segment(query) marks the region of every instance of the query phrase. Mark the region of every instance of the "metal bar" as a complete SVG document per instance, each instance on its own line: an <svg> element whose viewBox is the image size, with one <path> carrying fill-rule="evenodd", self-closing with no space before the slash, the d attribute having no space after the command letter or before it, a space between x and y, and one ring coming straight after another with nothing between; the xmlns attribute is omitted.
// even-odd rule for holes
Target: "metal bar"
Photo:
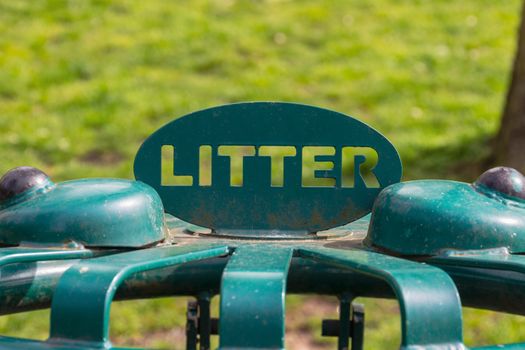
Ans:
<svg viewBox="0 0 525 350"><path fill-rule="evenodd" d="M333 337L338 337L340 332L340 322L339 320L331 319L324 319L326 320L322 320L322 326L321 332L322 336Z"/></svg>
<svg viewBox="0 0 525 350"><path fill-rule="evenodd" d="M515 343L513 344L500 344L496 345L486 346L471 348L471 350L524 350L525 348L525 343Z"/></svg>
<svg viewBox="0 0 525 350"><path fill-rule="evenodd" d="M114 300L122 300L172 296L194 296L204 291L211 291L217 295L220 290L220 279L228 258L216 258L208 260L192 262L174 267L137 273L129 277L118 290ZM447 272L455 282L460 293L463 306L467 306L525 315L525 306L521 291L525 282L525 274L511 271L475 268L458 265L431 263ZM58 281L63 273L78 260L48 261L11 264L0 268L0 315L50 307L52 294ZM312 293L336 296L351 289L358 296L388 298L395 297L389 286L382 281L353 271L294 257L290 266L287 282L287 293L297 294ZM493 298L494 293L498 293L499 298ZM186 283L179 283L182 279Z"/></svg>
<svg viewBox="0 0 525 350"><path fill-rule="evenodd" d="M364 316L365 318L364 309L364 305L356 303L352 303L352 314L351 319L352 317L351 340L352 350L362 350L364 345Z"/></svg>
<svg viewBox="0 0 525 350"><path fill-rule="evenodd" d="M202 293L197 298L199 309L198 325L199 335L199 350L210 350L211 319L210 306L210 295L207 293Z"/></svg>
<svg viewBox="0 0 525 350"><path fill-rule="evenodd" d="M219 334L219 330L218 326L219 322L218 318L211 318L211 334L213 335L217 335Z"/></svg>
<svg viewBox="0 0 525 350"><path fill-rule="evenodd" d="M124 300L171 296L195 296L206 290L214 295L220 293L221 276L228 260L227 256L200 261L196 261L162 269L140 272L128 277L117 291L114 300ZM50 307L52 294L62 274L79 260L63 260L42 262L13 264L0 268L1 279L0 284L0 315ZM303 294L308 293L326 294L336 296L350 289L358 291L360 296L390 297L394 294L384 282L347 270L300 258L293 258L291 263L287 281L287 293Z"/></svg>
<svg viewBox="0 0 525 350"><path fill-rule="evenodd" d="M186 350L197 350L198 336L198 303L192 300L188 302L187 314L186 333Z"/></svg>
<svg viewBox="0 0 525 350"><path fill-rule="evenodd" d="M126 278L137 272L158 269L183 263L190 261L209 258L227 254L229 250L227 246L207 244L162 247L136 251L87 260L71 267L60 279L53 298L51 312L51 329L49 343L82 342L93 343L99 346L110 346L108 337L110 304L119 286ZM78 318L82 317L81 323Z"/></svg>
<svg viewBox="0 0 525 350"><path fill-rule="evenodd" d="M521 273L525 274L525 256L519 255L504 254L492 255L485 253L481 253L477 255L472 252L468 255L456 255L438 256L430 258L426 261L432 264L439 265L451 265L457 267L459 266L488 269L510 271Z"/></svg>
<svg viewBox="0 0 525 350"><path fill-rule="evenodd" d="M362 350L364 341L364 305L356 303L351 303L352 297L347 294L343 294L340 298L340 316L339 320L330 319L322 321L322 336L338 336L338 350L346 350L350 349L348 339L351 338L351 350Z"/></svg>
<svg viewBox="0 0 525 350"><path fill-rule="evenodd" d="M401 312L402 338L402 349L465 349L462 340L462 324L461 305L458 293L452 281L448 275L439 269L426 265L408 261L367 251L349 250L310 247L298 249L299 254L304 257L346 268L383 280L389 284L394 291L398 299Z"/></svg>
<svg viewBox="0 0 525 350"><path fill-rule="evenodd" d="M293 252L292 248L259 244L239 247L233 254L224 271L222 283L219 327L220 339L220 349L258 348L271 349L284 349L285 325L285 296L287 275Z"/></svg>
<svg viewBox="0 0 525 350"><path fill-rule="evenodd" d="M71 259L88 258L93 256L93 252L91 250L83 249L69 249L65 248L59 249L41 248L10 247L12 248L0 248L0 267L5 265L14 263L31 262L51 260L60 260Z"/></svg>
<svg viewBox="0 0 525 350"><path fill-rule="evenodd" d="M343 350L348 349L349 345L350 330L351 326L350 317L350 306L352 300L350 296L346 295L342 295L340 298L339 313L339 326L338 349Z"/></svg>

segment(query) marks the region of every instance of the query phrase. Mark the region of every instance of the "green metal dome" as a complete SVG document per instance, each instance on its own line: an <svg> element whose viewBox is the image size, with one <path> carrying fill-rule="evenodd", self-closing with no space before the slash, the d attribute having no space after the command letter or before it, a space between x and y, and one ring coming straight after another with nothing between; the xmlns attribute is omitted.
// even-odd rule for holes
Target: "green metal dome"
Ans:
<svg viewBox="0 0 525 350"><path fill-rule="evenodd" d="M24 167L11 170L0 181L0 192L5 194L0 206L0 245L43 244L58 246L72 242L89 247L140 247L153 244L164 239L164 219L162 203L157 193L148 185L135 181L111 179L87 179L71 181L55 184L42 172L34 168Z"/></svg>
<svg viewBox="0 0 525 350"><path fill-rule="evenodd" d="M369 246L383 249L399 255L434 255L450 253L457 250L473 250L504 249L511 253L525 253L525 182L523 176L514 169L500 167L487 171L473 184L452 181L436 180L426 180L398 183L383 190L375 201L368 235L365 241Z"/></svg>

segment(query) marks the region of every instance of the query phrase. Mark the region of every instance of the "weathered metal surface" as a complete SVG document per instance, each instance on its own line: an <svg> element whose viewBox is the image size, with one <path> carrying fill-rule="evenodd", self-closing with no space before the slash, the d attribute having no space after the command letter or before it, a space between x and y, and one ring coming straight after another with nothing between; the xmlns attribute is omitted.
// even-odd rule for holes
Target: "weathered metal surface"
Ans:
<svg viewBox="0 0 525 350"><path fill-rule="evenodd" d="M410 263L404 260L384 256L377 253L362 251L363 247L355 244L361 240L343 238L329 239L323 242L312 240L301 243L293 241L268 243L249 241L227 240L214 237L196 237L186 234L176 236L176 241L188 251L194 251L205 242L212 244L225 244L233 249L237 249L244 244L251 246L257 246L260 251L272 256L271 247L280 246L298 249L307 249L311 246L315 250L320 244L329 254L334 252L343 256L347 264L355 264L356 268L351 272L339 261L306 260L299 257L292 259L287 286L287 292L303 293L308 292L336 295L350 291L356 296L395 297L384 282L375 275L369 273L363 263L375 265L368 260L370 256L382 258L414 266L423 271L431 268L416 262ZM124 299L156 295L198 295L201 291L214 290L218 292L217 286L227 260L222 258L213 262L208 260L198 263L191 263L131 274L118 289ZM465 291L484 287L487 283L482 279L478 282L458 279L460 283L468 282L468 286L463 286ZM433 312L428 312L428 317L433 317L436 300L427 295L427 307ZM458 276L466 277L468 270L473 279L480 274L476 269L470 270L465 268ZM108 262L104 263L99 258L91 261L106 269L114 264ZM507 282L501 273L497 274L500 279L498 285L503 291ZM422 282L423 286L433 289L436 287L434 279L429 277L430 282ZM36 349L49 349L52 343L47 343L41 347L35 343L29 343ZM380 264L378 270L389 274L389 264ZM5 338L0 344L7 344L5 348L13 349L11 340ZM516 295L513 303L517 306L521 305L522 297ZM447 266L443 261L431 260L427 262L442 266ZM493 302L510 303L507 298L499 298ZM194 284L185 282L179 288L176 284L182 281L193 281ZM116 256L143 253L140 251L132 253L123 253ZM89 349L88 344L82 344L79 348ZM525 278L522 273L520 281L516 281L522 284ZM484 299L488 299L494 294L489 292ZM55 349L64 348L54 342ZM418 286L422 283L412 282L411 286ZM456 263L449 263L457 267L462 264ZM326 263L335 264L329 268ZM440 259L446 259L451 257L444 256ZM510 285L508 289L517 289ZM76 301L84 298L75 298ZM143 252L149 252L151 248ZM144 257L144 261L150 261ZM432 325L428 329L434 329Z"/></svg>
<svg viewBox="0 0 525 350"><path fill-rule="evenodd" d="M298 250L301 256L311 258L318 261L354 270L382 280L389 284L394 291L399 302L401 314L402 338L402 349L422 349L426 348L439 349L463 349L462 336L461 302L454 284L448 275L436 268L372 252L360 250L353 250L331 249L315 247L305 247Z"/></svg>
<svg viewBox="0 0 525 350"><path fill-rule="evenodd" d="M481 177L482 183L487 183L495 174L498 179L495 186L515 185L512 189L496 189L478 182L473 185L458 182L439 180L426 180L401 183L389 187L379 195L374 206L369 234L365 241L370 245L401 255L436 255L448 250L471 250L504 248L513 253L525 253L525 199L500 192L507 190L517 195L524 191L522 175L515 171L488 173ZM508 175L505 183L500 177Z"/></svg>
<svg viewBox="0 0 525 350"><path fill-rule="evenodd" d="M168 268L138 273L128 278L117 292L115 299L119 300L174 295L197 295L204 290L215 294L219 293L221 276L228 258L219 258L201 262L189 263ZM464 305L520 314L525 314L525 307L521 301L525 296L525 292L520 289L525 282L525 275L520 273L497 270L463 267L457 263L444 265L434 262L434 264L447 272L456 283ZM63 272L78 260L66 260L19 264L9 264L1 269L2 283L0 283L0 313L22 312L26 310L49 307L53 291ZM386 283L333 266L325 265L298 257L294 257L291 262L287 285L287 292L296 294L313 293L331 295L339 295L349 290L358 296L381 297L395 297ZM499 298L490 297L497 293ZM176 283L185 280L184 284ZM427 264L433 262L426 259ZM9 299L3 298L9 294Z"/></svg>
<svg viewBox="0 0 525 350"><path fill-rule="evenodd" d="M222 277L220 313L221 317L219 326L220 332L220 349L258 348L263 349L285 349L285 302L286 282L289 266L294 249L289 247L254 244L239 245L227 265ZM242 332L238 331L242 324Z"/></svg>
<svg viewBox="0 0 525 350"><path fill-rule="evenodd" d="M54 184L42 173L33 168L25 167L21 169L15 169L5 175L0 185L5 200L0 203L0 245L18 245L25 242L60 245L72 241L89 247L139 247L149 245L164 239L163 216L162 202L156 192L146 184L134 181L107 179L86 179ZM27 173L26 181L14 181L13 176Z"/></svg>
<svg viewBox="0 0 525 350"><path fill-rule="evenodd" d="M349 116L316 107L287 103L269 103L259 102L221 106L189 114L166 125L150 136L141 147L137 155L134 168L136 178L149 184L160 194L167 212L186 221L212 229L217 233L233 236L256 236L267 237L300 236L341 225L366 215L370 210L374 200L381 189L400 180L401 174L401 163L395 148L379 133L365 124ZM308 162L312 163L310 167L303 167Z"/></svg>
<svg viewBox="0 0 525 350"><path fill-rule="evenodd" d="M135 273L180 264L194 260L199 260L227 254L227 247L213 244L202 244L194 246L186 246L160 247L108 256L81 262L68 270L61 279L54 293L51 316L50 343L67 343L79 341L91 343L95 346L102 347L110 347L108 332L109 332L109 311L112 300L119 285L128 277ZM77 322L79 315L82 315L82 323ZM77 300L73 305L71 300Z"/></svg>

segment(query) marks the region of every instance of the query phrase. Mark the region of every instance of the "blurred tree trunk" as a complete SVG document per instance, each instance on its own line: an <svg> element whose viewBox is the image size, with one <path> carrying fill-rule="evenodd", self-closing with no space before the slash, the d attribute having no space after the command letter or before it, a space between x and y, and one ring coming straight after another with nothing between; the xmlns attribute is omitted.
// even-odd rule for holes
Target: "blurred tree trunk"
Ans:
<svg viewBox="0 0 525 350"><path fill-rule="evenodd" d="M493 150L493 160L496 165L502 165L514 167L525 174L525 1L521 12L521 24L519 29L517 50L514 61L510 85L507 93L505 106L503 112L500 129L496 138Z"/></svg>

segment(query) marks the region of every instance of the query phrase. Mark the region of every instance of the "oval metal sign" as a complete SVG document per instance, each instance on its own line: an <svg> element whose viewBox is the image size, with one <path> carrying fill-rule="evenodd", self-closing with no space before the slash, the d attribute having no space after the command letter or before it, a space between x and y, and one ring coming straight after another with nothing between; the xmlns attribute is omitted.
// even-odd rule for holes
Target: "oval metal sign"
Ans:
<svg viewBox="0 0 525 350"><path fill-rule="evenodd" d="M382 188L400 181L402 168L398 152L388 140L369 126L349 116L317 107L290 103L253 102L220 106L192 113L167 124L150 136L140 148L135 159L134 170L137 179L150 185L157 190L163 201L166 212L191 223L213 229L216 233L241 236L288 236L301 235L339 226L357 219L370 212L375 198Z"/></svg>

